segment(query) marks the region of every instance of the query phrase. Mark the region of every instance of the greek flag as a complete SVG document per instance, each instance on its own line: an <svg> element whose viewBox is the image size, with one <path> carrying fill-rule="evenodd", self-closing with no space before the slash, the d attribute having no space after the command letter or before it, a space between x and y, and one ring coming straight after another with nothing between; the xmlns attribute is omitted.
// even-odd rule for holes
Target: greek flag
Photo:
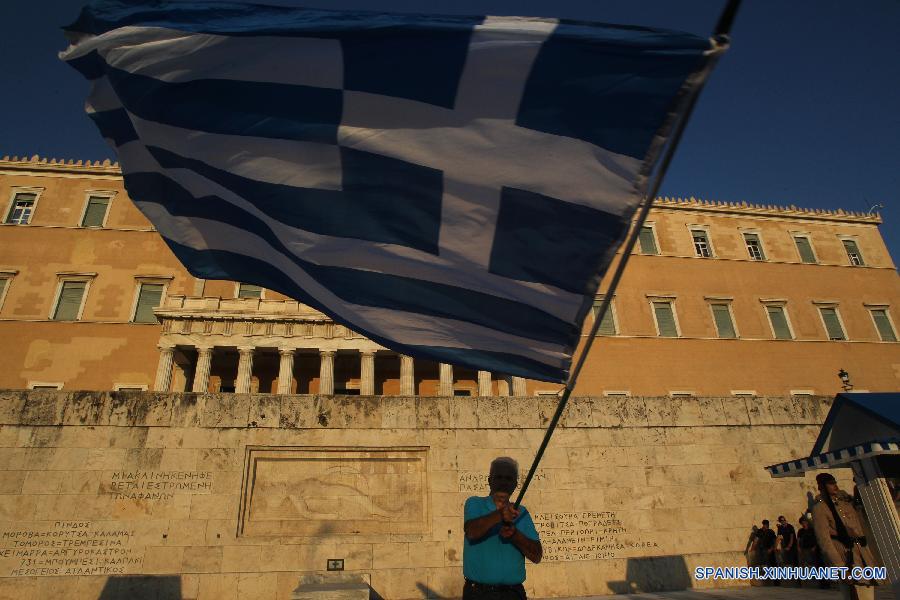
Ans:
<svg viewBox="0 0 900 600"><path fill-rule="evenodd" d="M194 277L254 283L298 299L388 348L413 356L545 381L564 382L600 280L624 236L678 107L710 48L710 40L677 32L542 18L408 15L304 9L223 2L98 0L87 6L66 32L72 44L60 56L93 83L86 111L118 153L128 193Z"/></svg>

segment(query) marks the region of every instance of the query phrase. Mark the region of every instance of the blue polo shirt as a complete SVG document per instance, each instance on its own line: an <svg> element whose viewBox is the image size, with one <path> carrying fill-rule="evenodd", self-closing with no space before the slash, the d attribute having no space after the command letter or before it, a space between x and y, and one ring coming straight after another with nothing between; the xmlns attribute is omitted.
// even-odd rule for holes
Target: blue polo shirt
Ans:
<svg viewBox="0 0 900 600"><path fill-rule="evenodd" d="M473 542L464 537L463 569L465 578L484 584L519 584L526 580L525 558L510 540L499 536L500 524L498 524L481 539ZM472 496L465 501L464 522L487 515L497 509L490 496L484 497ZM520 506L520 514L515 523L516 529L531 540L539 541L539 537L529 513L524 506Z"/></svg>

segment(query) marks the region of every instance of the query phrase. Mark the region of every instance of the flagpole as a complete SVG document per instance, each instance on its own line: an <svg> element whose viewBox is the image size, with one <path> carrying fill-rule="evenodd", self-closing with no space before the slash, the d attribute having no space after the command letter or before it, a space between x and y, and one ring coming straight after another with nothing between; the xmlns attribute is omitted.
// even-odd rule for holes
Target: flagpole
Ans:
<svg viewBox="0 0 900 600"><path fill-rule="evenodd" d="M633 227L624 245L621 257L611 280L607 291L596 315L587 339L562 393L555 412L548 426L543 439L516 500L514 507L518 508L529 486L556 427L564 411L597 333L621 279L625 268L667 170L701 91L711 71L718 59L727 48L729 43L728 35L740 4L740 0L729 0L718 21L711 40L713 45L702 68L692 75L694 79L683 102L681 114L676 117L673 130L659 166L655 173L650 191L644 199L638 217L633 222Z"/></svg>

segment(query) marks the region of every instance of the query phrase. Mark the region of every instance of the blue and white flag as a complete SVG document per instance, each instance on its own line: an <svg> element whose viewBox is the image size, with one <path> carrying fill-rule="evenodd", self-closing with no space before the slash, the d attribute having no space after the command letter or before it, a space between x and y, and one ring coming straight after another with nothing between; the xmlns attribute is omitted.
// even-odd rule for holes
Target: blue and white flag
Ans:
<svg viewBox="0 0 900 600"><path fill-rule="evenodd" d="M86 110L118 153L128 193L194 277L254 283L293 297L389 348L413 356L546 381L564 381L600 281L624 236L680 103L710 49L709 40L684 33L541 18L407 15L317 10L222 2L97 0L66 30L72 45L60 56L93 83Z"/></svg>

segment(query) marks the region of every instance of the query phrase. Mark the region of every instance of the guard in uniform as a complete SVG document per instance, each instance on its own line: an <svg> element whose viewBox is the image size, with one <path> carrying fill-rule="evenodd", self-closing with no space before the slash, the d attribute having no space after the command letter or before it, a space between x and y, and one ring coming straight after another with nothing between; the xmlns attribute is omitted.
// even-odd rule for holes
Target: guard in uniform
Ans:
<svg viewBox="0 0 900 600"><path fill-rule="evenodd" d="M852 568L874 566L875 562L864 534L863 518L854 505L852 497L838 488L835 478L830 473L821 473L816 478L820 493L812 510L813 520L813 527L823 560L827 566ZM844 600L874 600L874 582L846 580L839 584Z"/></svg>

